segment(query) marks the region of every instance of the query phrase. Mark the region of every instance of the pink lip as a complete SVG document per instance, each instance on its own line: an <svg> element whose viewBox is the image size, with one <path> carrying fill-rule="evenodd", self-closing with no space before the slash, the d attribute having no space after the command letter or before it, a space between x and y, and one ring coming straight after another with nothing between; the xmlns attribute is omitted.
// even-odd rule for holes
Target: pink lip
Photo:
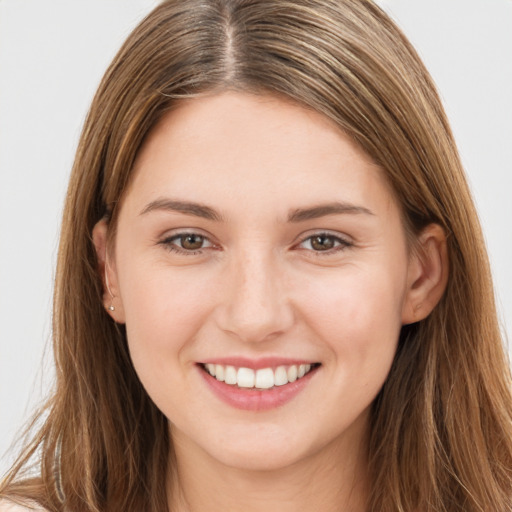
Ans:
<svg viewBox="0 0 512 512"><path fill-rule="evenodd" d="M279 366L285 366L305 364L313 364L317 361L310 361L298 359L271 357L267 357L256 359L251 359L243 357L225 357L223 358L218 358L201 361L201 364L218 364L226 366L228 365L233 366L238 368L242 367L256 370L264 368L276 368Z"/></svg>
<svg viewBox="0 0 512 512"><path fill-rule="evenodd" d="M235 385L230 385L219 381L206 372L202 365L197 365L198 370L211 391L220 399L225 403L235 408L250 411L261 411L273 409L283 405L290 401L302 391L310 381L313 375L317 372L318 368L312 369L308 374L292 383L281 386L276 386L267 390L259 390L254 388L248 389L244 389L240 388ZM267 364L256 368L252 365L243 364L221 363L217 360L214 361L218 364L231 364L234 366L252 368L257 369L275 366ZM298 363L286 363L280 362L277 366ZM232 362L235 359L228 359Z"/></svg>

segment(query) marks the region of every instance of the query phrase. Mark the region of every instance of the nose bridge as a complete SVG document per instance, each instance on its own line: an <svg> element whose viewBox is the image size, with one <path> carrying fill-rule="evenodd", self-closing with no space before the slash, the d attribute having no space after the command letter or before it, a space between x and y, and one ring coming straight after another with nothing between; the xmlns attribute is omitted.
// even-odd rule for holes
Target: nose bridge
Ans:
<svg viewBox="0 0 512 512"><path fill-rule="evenodd" d="M283 278L283 271L275 254L270 250L261 249L256 250L242 250L233 259L229 273L230 280L229 291L225 296L226 301L223 307L223 329L232 333L242 340L255 342L266 340L287 330L293 321L293 313L287 298Z"/></svg>

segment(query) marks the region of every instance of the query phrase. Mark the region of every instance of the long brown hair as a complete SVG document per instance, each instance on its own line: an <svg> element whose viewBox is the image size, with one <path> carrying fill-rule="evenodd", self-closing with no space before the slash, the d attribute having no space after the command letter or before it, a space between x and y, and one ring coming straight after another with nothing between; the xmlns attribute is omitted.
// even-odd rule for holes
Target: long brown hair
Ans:
<svg viewBox="0 0 512 512"><path fill-rule="evenodd" d="M51 511L167 511L166 474L174 466L166 419L150 400L136 376L128 354L125 331L105 313L91 233L95 224L106 215L110 223L109 237L115 236L117 206L128 184L135 157L149 131L180 99L228 89L283 96L329 117L383 168L400 203L407 228L413 234L434 221L447 232L450 272L447 288L442 300L427 319L403 328L392 370L372 409L370 448L372 483L368 511L506 512L512 509L512 403L509 371L497 323L490 272L481 230L447 120L430 76L407 39L378 7L367 0L171 0L163 2L133 31L110 66L98 90L83 129L68 190L61 235L55 290L53 332L57 374L56 389L40 416L46 420L0 487L0 495L34 499ZM26 467L36 458L39 476L29 479Z"/></svg>

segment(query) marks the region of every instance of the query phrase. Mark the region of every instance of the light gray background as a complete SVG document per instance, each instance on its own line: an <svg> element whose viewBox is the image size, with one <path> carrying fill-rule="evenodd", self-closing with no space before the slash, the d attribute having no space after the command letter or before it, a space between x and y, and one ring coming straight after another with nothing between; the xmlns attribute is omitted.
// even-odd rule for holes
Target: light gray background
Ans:
<svg viewBox="0 0 512 512"><path fill-rule="evenodd" d="M82 122L100 78L122 42L138 21L159 2L151 0L0 0L0 474L7 469L14 454L5 452L25 420L50 387L52 376L50 340L52 282L61 209L67 181ZM420 52L440 89L474 193L488 243L504 332L512 333L512 96L512 0L380 0L380 4L395 18Z"/></svg>

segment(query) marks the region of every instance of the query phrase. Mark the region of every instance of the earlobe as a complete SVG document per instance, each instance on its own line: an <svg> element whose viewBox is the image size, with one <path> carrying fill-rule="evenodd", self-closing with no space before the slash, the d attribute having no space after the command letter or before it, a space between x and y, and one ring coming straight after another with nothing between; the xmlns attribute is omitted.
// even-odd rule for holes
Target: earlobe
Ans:
<svg viewBox="0 0 512 512"><path fill-rule="evenodd" d="M116 270L114 265L109 256L107 240L108 240L108 226L106 221L102 219L93 227L92 237L97 256L98 264L98 272L102 281L103 287L103 304L109 315L118 323L124 323L124 312L118 289Z"/></svg>
<svg viewBox="0 0 512 512"><path fill-rule="evenodd" d="M442 298L448 281L449 266L446 235L442 227L437 224L429 224L419 235L410 257L407 288L407 292L402 311L402 325L408 324L420 321L427 317Z"/></svg>

